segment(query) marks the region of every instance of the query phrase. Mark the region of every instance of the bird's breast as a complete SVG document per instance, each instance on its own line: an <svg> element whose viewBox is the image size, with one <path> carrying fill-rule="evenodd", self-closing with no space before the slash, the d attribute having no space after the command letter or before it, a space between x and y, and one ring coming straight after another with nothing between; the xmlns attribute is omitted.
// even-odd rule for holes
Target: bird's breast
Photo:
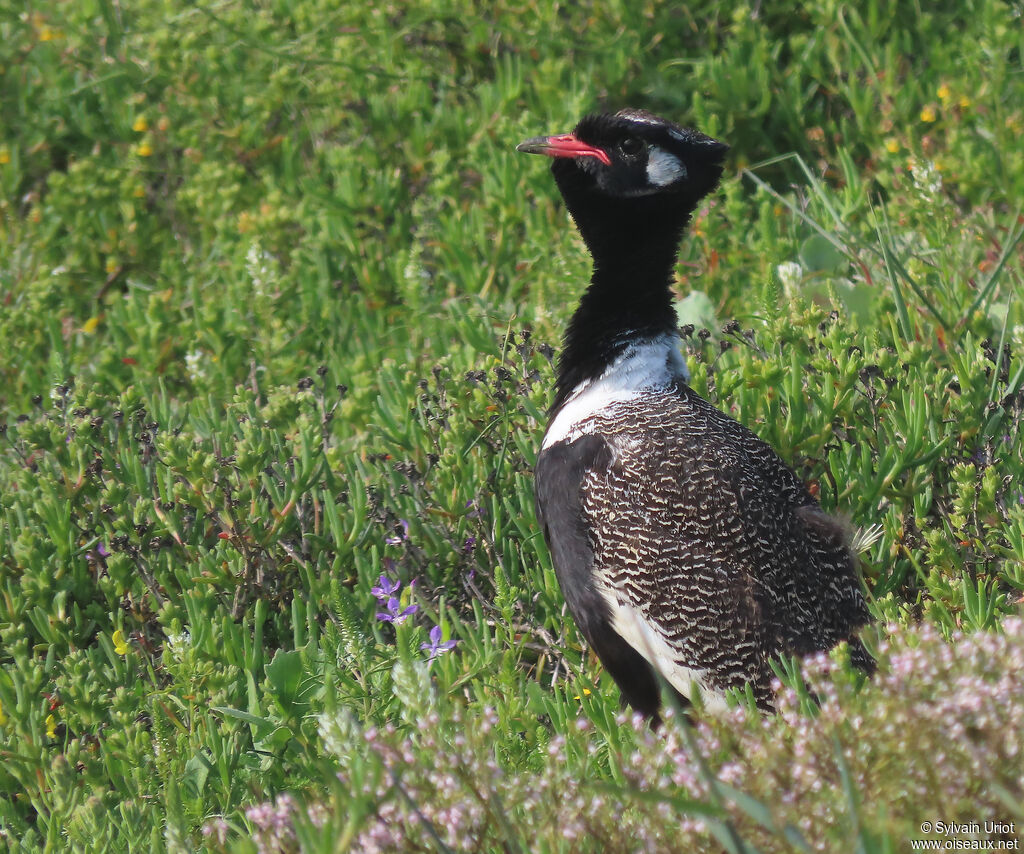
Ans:
<svg viewBox="0 0 1024 854"><path fill-rule="evenodd" d="M654 339L631 344L600 375L581 382L555 414L544 436L542 450L560 442L570 442L590 432L595 419L621 408L623 404L640 403L648 396L667 393L675 383L688 380L689 375L680 353L678 335L661 335Z"/></svg>

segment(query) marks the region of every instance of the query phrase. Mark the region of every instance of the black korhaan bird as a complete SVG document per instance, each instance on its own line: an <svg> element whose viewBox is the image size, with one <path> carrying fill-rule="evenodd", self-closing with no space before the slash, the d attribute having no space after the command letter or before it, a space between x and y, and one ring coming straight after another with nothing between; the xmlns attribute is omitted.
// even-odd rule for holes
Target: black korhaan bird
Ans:
<svg viewBox="0 0 1024 854"><path fill-rule="evenodd" d="M619 685L624 699L644 715L657 716L661 698L654 667L684 699L696 682L707 705L721 705L726 689L749 685L760 708L772 708L771 660L783 654L804 655L849 640L852 662L869 673L874 663L854 633L869 620L845 526L823 512L804 484L766 443L693 392L681 353L671 285L679 241L696 205L719 184L726 144L637 109L583 118L571 134L526 140L517 150L550 156L556 184L593 258L593 276L568 327L559 364L555 397L535 469L536 508L567 604L581 631Z"/></svg>

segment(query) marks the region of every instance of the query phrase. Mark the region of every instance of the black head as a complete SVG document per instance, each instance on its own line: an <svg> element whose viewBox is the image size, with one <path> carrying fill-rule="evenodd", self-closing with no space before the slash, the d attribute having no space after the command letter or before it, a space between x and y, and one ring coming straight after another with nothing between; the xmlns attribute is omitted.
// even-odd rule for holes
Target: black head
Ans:
<svg viewBox="0 0 1024 854"><path fill-rule="evenodd" d="M641 110L627 109L614 114L590 115L581 120L571 134L530 139L517 146L519 151L544 154L556 158L552 168L557 179L564 178L609 197L630 198L658 195L677 195L701 198L717 185L722 173L722 161L729 147L697 131L685 128Z"/></svg>
<svg viewBox="0 0 1024 854"><path fill-rule="evenodd" d="M698 202L718 184L727 146L695 130L686 129L642 110L628 110L583 118L571 134L530 139L518 145L518 150L553 157L552 171L564 200L594 260L593 278L569 326L560 360L556 408L580 382L600 375L630 340L673 334L677 328L671 285L678 244L683 230Z"/></svg>
<svg viewBox="0 0 1024 854"><path fill-rule="evenodd" d="M555 158L551 169L561 192L587 243L593 248L595 232L648 230L653 225L660 225L675 233L675 240L701 198L717 186L723 170L722 163L728 146L696 130L688 129L641 110L629 109L613 114L590 115L581 120L571 134L530 139L517 146L518 151L542 154Z"/></svg>

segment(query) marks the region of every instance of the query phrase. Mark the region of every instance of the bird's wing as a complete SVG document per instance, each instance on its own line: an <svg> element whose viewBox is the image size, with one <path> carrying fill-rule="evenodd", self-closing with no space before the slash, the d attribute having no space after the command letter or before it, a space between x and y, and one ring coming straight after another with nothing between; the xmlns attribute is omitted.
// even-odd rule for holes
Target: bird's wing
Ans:
<svg viewBox="0 0 1024 854"><path fill-rule="evenodd" d="M536 510L561 588L578 627L619 686L624 699L640 712L651 716L656 715L660 702L660 693L657 679L644 657L615 631L612 625L613 615L607 601L601 594L594 575L594 559L590 527L584 517L582 507L584 479L590 474L606 471L611 462L609 447L602 437L588 434L572 442L560 442L542 450L535 465L535 494Z"/></svg>
<svg viewBox="0 0 1024 854"><path fill-rule="evenodd" d="M771 604L756 574L735 554L734 543L744 537L744 522L722 459L690 457L685 461L666 459L656 438L635 439L609 438L614 460L603 470L591 470L583 483L581 505L593 551L593 577L611 615L609 621L616 633L650 660L677 690L689 697L692 681L699 684L711 702L719 701L724 690L750 683L761 705L770 703L770 673L766 664L777 643L773 624L765 616Z"/></svg>
<svg viewBox="0 0 1024 854"><path fill-rule="evenodd" d="M802 483L763 441L691 392L645 410L641 402L596 419L595 427L602 432L603 464L588 467L579 490L584 530L575 536L589 545L589 574L608 606L615 632L650 658L651 637L657 638L656 661L669 680L685 694L689 678L715 691L750 682L760 703L770 703L768 659L784 652L801 654L831 647L865 622L867 616L842 527L821 511Z"/></svg>
<svg viewBox="0 0 1024 854"><path fill-rule="evenodd" d="M711 456L721 464L726 494L742 524L743 536L728 543L729 554L749 572L772 598L782 650L793 655L831 648L869 621L851 543L849 526L824 512L803 483L768 444L686 387L677 397L683 409L699 420L706 419L718 438L708 444Z"/></svg>

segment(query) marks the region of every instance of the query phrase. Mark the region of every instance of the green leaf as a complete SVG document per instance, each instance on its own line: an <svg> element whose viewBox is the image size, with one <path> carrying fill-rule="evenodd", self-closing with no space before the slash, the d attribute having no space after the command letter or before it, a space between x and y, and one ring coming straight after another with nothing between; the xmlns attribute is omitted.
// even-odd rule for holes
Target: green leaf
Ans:
<svg viewBox="0 0 1024 854"><path fill-rule="evenodd" d="M706 293L699 291L692 291L682 299L676 301L676 308L679 325L691 324L696 328L706 328L717 333L720 326L716 317L713 303Z"/></svg>
<svg viewBox="0 0 1024 854"><path fill-rule="evenodd" d="M815 234L807 238L801 245L799 252L800 263L808 273L836 274L846 270L849 264L848 258L836 248L834 244L823 236Z"/></svg>
<svg viewBox="0 0 1024 854"><path fill-rule="evenodd" d="M181 781L183 789L190 797L198 797L202 795L208 777L212 767L208 759L200 754L195 754L186 762Z"/></svg>
<svg viewBox="0 0 1024 854"><path fill-rule="evenodd" d="M301 652L294 650L288 651L278 650L270 663L265 669L265 673L276 698L284 704L289 705L293 704L298 698L304 672Z"/></svg>

